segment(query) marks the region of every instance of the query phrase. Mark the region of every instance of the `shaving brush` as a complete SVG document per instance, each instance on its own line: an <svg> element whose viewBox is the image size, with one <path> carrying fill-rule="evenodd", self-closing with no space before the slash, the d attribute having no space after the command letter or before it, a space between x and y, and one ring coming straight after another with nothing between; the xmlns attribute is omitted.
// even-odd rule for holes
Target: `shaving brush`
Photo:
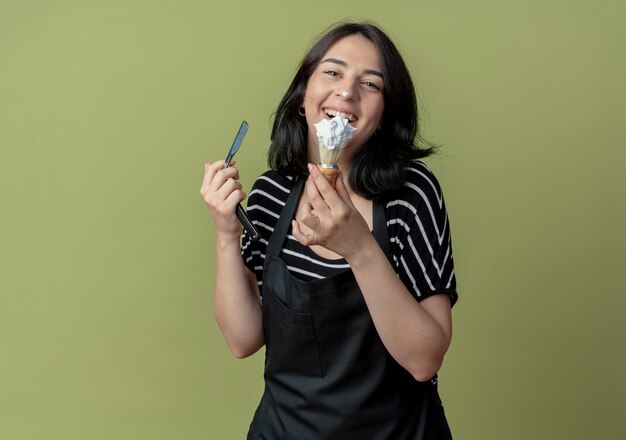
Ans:
<svg viewBox="0 0 626 440"><path fill-rule="evenodd" d="M356 129L348 124L348 119L338 116L328 119L322 119L319 123L315 124L319 149L320 158L320 162L317 166L320 171L334 188L337 175L339 171L337 164L346 145Z"/></svg>

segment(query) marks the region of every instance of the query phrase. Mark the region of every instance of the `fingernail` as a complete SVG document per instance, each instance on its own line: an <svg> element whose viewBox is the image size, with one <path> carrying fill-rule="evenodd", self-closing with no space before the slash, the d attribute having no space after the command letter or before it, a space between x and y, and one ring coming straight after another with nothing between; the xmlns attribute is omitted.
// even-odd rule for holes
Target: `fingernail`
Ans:
<svg viewBox="0 0 626 440"><path fill-rule="evenodd" d="M313 167L313 165L309 163L308 165L307 163L307 167L310 173L311 171L312 173Z"/></svg>

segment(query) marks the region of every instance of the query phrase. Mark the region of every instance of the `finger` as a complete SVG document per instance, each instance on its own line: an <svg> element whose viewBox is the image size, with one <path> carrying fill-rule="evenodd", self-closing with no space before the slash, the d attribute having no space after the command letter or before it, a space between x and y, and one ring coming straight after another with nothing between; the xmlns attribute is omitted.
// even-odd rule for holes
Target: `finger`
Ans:
<svg viewBox="0 0 626 440"><path fill-rule="evenodd" d="M224 160L217 160L211 164L211 167L215 169L220 169L224 168L225 162Z"/></svg>
<svg viewBox="0 0 626 440"><path fill-rule="evenodd" d="M329 206L325 200L320 192L312 175L310 175L306 183L305 188L308 200L311 206L318 214L323 216L330 212ZM322 176L325 181L326 179Z"/></svg>
<svg viewBox="0 0 626 440"><path fill-rule="evenodd" d="M310 173L310 176L314 182L319 192L330 208L331 209L339 203L341 203L341 199L336 192L336 191L326 178L319 170L316 166L312 164L308 164L308 168Z"/></svg>
<svg viewBox="0 0 626 440"><path fill-rule="evenodd" d="M215 193L218 199L225 200L230 197L231 194L238 191L242 192L242 186L238 180L232 179L228 179Z"/></svg>
<svg viewBox="0 0 626 440"><path fill-rule="evenodd" d="M215 212L222 216L234 216L236 205L244 200L246 196L240 185L235 181L228 182L216 192L211 195L212 199L210 205Z"/></svg>
<svg viewBox="0 0 626 440"><path fill-rule="evenodd" d="M246 195L244 191L240 189L235 189L237 190L232 191L225 200L225 205L226 205L233 208L233 212L237 205L237 204L241 203L246 197Z"/></svg>
<svg viewBox="0 0 626 440"><path fill-rule="evenodd" d="M294 237L300 243L305 246L309 246L314 244L313 239L314 238L313 234L304 234L300 228L299 224L296 220L292 220L292 233Z"/></svg>
<svg viewBox="0 0 626 440"><path fill-rule="evenodd" d="M236 179L238 178L238 172L236 168L223 170L219 168L220 164L217 162L206 166L207 170L204 177L200 192L206 203L211 206L215 206L224 201L233 190L242 188L240 184Z"/></svg>
<svg viewBox="0 0 626 440"><path fill-rule="evenodd" d="M204 174L202 180L200 191L200 192L203 197L206 191L208 179L207 174L211 164L210 162L205 162L204 165Z"/></svg>
<svg viewBox="0 0 626 440"><path fill-rule="evenodd" d="M354 208L354 206L351 199L343 178L343 173L340 171L338 176L337 176L335 188L337 193L341 198L350 208Z"/></svg>
<svg viewBox="0 0 626 440"><path fill-rule="evenodd" d="M237 168L233 167L227 167L229 168L219 169L213 174L213 178L209 181L208 186L212 191L217 191L230 179L238 180L239 174Z"/></svg>
<svg viewBox="0 0 626 440"><path fill-rule="evenodd" d="M208 188L209 184L213 179L218 171L223 168L223 159L212 163L208 162L205 163L205 174L203 178L202 187L204 188Z"/></svg>
<svg viewBox="0 0 626 440"><path fill-rule="evenodd" d="M319 244L321 241L320 234L319 236L318 232L322 232L322 226L321 219L313 213L310 213L309 215L300 219L300 223L301 223L308 227L311 232L309 235L313 234L316 238L316 244Z"/></svg>
<svg viewBox="0 0 626 440"><path fill-rule="evenodd" d="M211 211L214 218L219 219L227 224L231 222L237 222L236 212L236 208L238 204L243 199L244 195L241 191L237 191L230 194L228 198L224 200L220 203L212 207Z"/></svg>
<svg viewBox="0 0 626 440"><path fill-rule="evenodd" d="M205 188L208 187L208 184L212 179L214 175L217 170L213 167L211 162L205 162L205 166L204 167L205 169L203 179L201 186L201 188Z"/></svg>

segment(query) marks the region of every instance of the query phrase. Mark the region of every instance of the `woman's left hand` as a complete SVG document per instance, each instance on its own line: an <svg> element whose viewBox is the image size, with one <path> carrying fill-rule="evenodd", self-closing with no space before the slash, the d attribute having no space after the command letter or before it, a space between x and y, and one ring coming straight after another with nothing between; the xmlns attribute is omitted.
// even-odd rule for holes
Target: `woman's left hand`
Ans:
<svg viewBox="0 0 626 440"><path fill-rule="evenodd" d="M358 252L358 245L368 238L372 238L367 222L353 204L340 172L336 180L336 184L334 189L315 165L309 164L308 167L310 174L305 185L304 192L307 201L300 209L292 223L294 237L302 244L306 246L320 245L349 260L353 253ZM303 232L300 223L306 226L311 231L308 233Z"/></svg>

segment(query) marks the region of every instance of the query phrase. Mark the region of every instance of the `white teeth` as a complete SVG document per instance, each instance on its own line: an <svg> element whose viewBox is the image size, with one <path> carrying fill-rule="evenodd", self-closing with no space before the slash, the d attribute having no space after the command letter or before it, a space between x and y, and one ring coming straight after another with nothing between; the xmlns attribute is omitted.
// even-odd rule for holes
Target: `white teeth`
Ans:
<svg viewBox="0 0 626 440"><path fill-rule="evenodd" d="M325 109L325 113L332 116L339 116L343 118L348 119L348 121L352 122L355 120L355 116L351 114L346 113L337 111L332 109Z"/></svg>

